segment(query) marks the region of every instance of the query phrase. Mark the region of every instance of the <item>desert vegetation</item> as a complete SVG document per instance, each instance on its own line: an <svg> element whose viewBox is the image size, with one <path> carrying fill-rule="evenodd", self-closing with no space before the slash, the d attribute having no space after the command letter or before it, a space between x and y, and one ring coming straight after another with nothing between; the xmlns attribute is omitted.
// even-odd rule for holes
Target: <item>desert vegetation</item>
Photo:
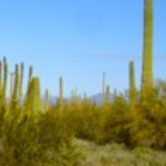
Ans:
<svg viewBox="0 0 166 166"><path fill-rule="evenodd" d="M153 26L153 15L152 0L145 0L144 21L144 44L142 60L142 81L140 90L137 89L135 83L135 66L134 61L129 61L129 86L127 92L115 93L113 99L109 98L112 93L110 85L105 85L105 73L103 73L103 90L102 95L103 99L101 104L90 100L86 93L81 97L76 93L72 93L70 98L66 100L64 95L63 76L59 77L59 95L55 103L51 102L50 97L50 92L46 88L44 96L41 94L40 79L38 76L34 76L32 66L29 67L29 74L27 84L24 80L25 65L23 62L16 64L14 73L10 73L10 69L6 56L0 62L0 166L94 166L166 166L166 108L166 83L163 81L153 81ZM23 84L27 87L25 91L23 88Z"/></svg>

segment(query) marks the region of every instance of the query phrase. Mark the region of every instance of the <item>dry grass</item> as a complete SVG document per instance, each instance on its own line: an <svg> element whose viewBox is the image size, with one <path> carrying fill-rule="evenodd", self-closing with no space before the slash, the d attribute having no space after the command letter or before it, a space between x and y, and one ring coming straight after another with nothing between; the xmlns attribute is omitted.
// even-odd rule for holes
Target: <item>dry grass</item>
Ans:
<svg viewBox="0 0 166 166"><path fill-rule="evenodd" d="M81 166L166 166L166 153L164 152L159 151L155 151L151 149L143 148L139 148L132 150L127 149L124 145L113 144L111 145L102 146L96 145L93 143L80 140L75 140L75 144L78 146L78 150L82 152L83 156L83 158L81 162Z"/></svg>

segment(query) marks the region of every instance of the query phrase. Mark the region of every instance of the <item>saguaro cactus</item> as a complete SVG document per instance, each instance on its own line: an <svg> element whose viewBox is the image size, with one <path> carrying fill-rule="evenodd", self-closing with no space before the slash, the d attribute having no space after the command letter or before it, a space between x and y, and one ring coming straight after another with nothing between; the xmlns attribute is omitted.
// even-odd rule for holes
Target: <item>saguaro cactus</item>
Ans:
<svg viewBox="0 0 166 166"><path fill-rule="evenodd" d="M64 98L63 93L63 78L61 76L59 79L59 100L58 98L59 102L58 100L59 104L58 102L59 106L61 106L63 105Z"/></svg>
<svg viewBox="0 0 166 166"><path fill-rule="evenodd" d="M34 77L32 81L33 85L33 98L34 110L37 111L41 111L41 103L40 88L40 81L38 77L35 77L35 79Z"/></svg>
<svg viewBox="0 0 166 166"><path fill-rule="evenodd" d="M117 98L118 94L117 88L115 88L114 91L114 100Z"/></svg>
<svg viewBox="0 0 166 166"><path fill-rule="evenodd" d="M33 67L31 65L29 68L29 74L28 83L32 80L33 74Z"/></svg>
<svg viewBox="0 0 166 166"><path fill-rule="evenodd" d="M0 93L2 89L2 62L0 60Z"/></svg>
<svg viewBox="0 0 166 166"><path fill-rule="evenodd" d="M12 99L13 91L14 87L13 89L14 82L15 72L10 72L10 99Z"/></svg>
<svg viewBox="0 0 166 166"><path fill-rule="evenodd" d="M19 101L21 105L21 103L23 94L22 90L23 88L23 84L24 70L24 63L22 62L20 66L20 75L19 88Z"/></svg>
<svg viewBox="0 0 166 166"><path fill-rule="evenodd" d="M28 84L28 86L27 93L26 93L24 106L25 112L29 113L28 114L33 112L32 108L33 104L32 102L33 100L33 84L32 79Z"/></svg>
<svg viewBox="0 0 166 166"><path fill-rule="evenodd" d="M29 83L29 85L27 93L25 102L24 107L24 108L27 113L28 114L35 113L39 111L41 111L41 103L40 88L40 82L38 77L34 77Z"/></svg>
<svg viewBox="0 0 166 166"><path fill-rule="evenodd" d="M18 98L18 94L19 90L18 92L19 88L19 66L20 65L16 64L15 69L15 76L14 83L14 87L12 95L12 105L11 103L12 107L12 108L17 106L18 102L17 104Z"/></svg>
<svg viewBox="0 0 166 166"><path fill-rule="evenodd" d="M4 71L3 82L3 91L4 103L6 100L6 92L7 88L8 74L8 65L6 57L4 57L3 60Z"/></svg>
<svg viewBox="0 0 166 166"><path fill-rule="evenodd" d="M134 102L135 101L136 93L135 78L135 69L134 62L132 59L129 63L129 97L131 102Z"/></svg>
<svg viewBox="0 0 166 166"><path fill-rule="evenodd" d="M109 103L110 101L110 85L108 85L106 86L105 99L105 103Z"/></svg>
<svg viewBox="0 0 166 166"><path fill-rule="evenodd" d="M28 94L29 94L30 86L33 75L33 67L31 65L29 68L29 74L28 79L27 86L26 99Z"/></svg>
<svg viewBox="0 0 166 166"><path fill-rule="evenodd" d="M49 90L47 88L45 91L44 103L45 101L45 109L46 111L49 107L50 101L50 97Z"/></svg>
<svg viewBox="0 0 166 166"><path fill-rule="evenodd" d="M106 89L105 85L106 79L106 75L107 74L103 73L102 78L102 89L103 101L105 100L105 93Z"/></svg>
<svg viewBox="0 0 166 166"><path fill-rule="evenodd" d="M143 98L148 95L151 91L153 86L153 45L152 47L153 43L153 0L145 0L144 19L144 43L143 52L143 56L142 61L143 59L142 74L142 85L141 90L142 96Z"/></svg>
<svg viewBox="0 0 166 166"><path fill-rule="evenodd" d="M3 90L2 77L2 62L0 60L0 109L4 101L3 100Z"/></svg>

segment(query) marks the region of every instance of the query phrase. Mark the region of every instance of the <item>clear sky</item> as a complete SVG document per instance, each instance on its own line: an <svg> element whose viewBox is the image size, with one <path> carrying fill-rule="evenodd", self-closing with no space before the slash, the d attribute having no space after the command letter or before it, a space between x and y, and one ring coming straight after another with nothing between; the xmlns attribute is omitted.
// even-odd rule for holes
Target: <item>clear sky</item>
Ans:
<svg viewBox="0 0 166 166"><path fill-rule="evenodd" d="M140 87L141 70L141 66L143 27L143 0L68 0L0 0L0 57L7 56L10 66L10 71L13 71L15 62L25 61L27 71L30 64L34 66L35 75L41 76L41 86L42 90L48 87L53 95L58 95L58 79L61 74L64 79L65 96L69 96L71 89L77 88L80 93L86 92L90 95L100 92L102 88L102 73L107 72L107 83L110 84L112 90L116 87L120 92L128 87L128 63L131 56L135 57L137 87ZM166 56L166 0L154 0L154 56ZM166 79L166 58L162 60L155 59L154 68L154 74L155 78L159 78Z"/></svg>

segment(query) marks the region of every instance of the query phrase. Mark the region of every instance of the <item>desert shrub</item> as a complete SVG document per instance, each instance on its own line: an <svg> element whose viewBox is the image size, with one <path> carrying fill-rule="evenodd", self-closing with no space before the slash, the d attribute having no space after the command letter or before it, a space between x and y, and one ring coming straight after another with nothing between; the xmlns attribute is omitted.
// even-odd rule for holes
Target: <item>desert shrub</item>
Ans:
<svg viewBox="0 0 166 166"><path fill-rule="evenodd" d="M117 97L112 105L110 105L106 107L105 106L101 109L103 109L103 113L100 124L100 131L101 133L99 139L99 143L105 143L103 144L114 142L127 144L128 146L130 139L129 127L130 123L130 115L128 106L125 99L122 97Z"/></svg>
<svg viewBox="0 0 166 166"><path fill-rule="evenodd" d="M158 149L165 149L166 145L166 108L165 99L157 97L154 95L150 98L144 102L137 101L134 105L128 102L124 96L120 95L115 98L114 102L101 105L101 106L88 101L70 102L63 107L63 110L56 111L60 113L62 118L66 125L66 130L70 133L77 138L87 140L93 141L100 144L117 143L124 144L130 148L134 148L140 146L157 148Z"/></svg>
<svg viewBox="0 0 166 166"><path fill-rule="evenodd" d="M162 149L165 147L166 137L166 111L165 103L166 103L164 98L157 95L158 93L155 88L154 91L150 97L146 100L142 102L137 106L136 111L133 117L133 122L131 126L131 129L132 141L133 146L145 146Z"/></svg>
<svg viewBox="0 0 166 166"><path fill-rule="evenodd" d="M64 121L67 125L69 130L72 132L75 137L87 140L94 140L96 139L97 131L98 133L99 123L100 114L99 107L95 104L90 102L86 102L82 101L84 102L74 103L68 103L64 109L62 114L63 114Z"/></svg>
<svg viewBox="0 0 166 166"><path fill-rule="evenodd" d="M152 146L153 142L154 127L153 123L152 123L146 119L144 115L143 115L141 111L140 112L137 110L138 112L133 117L132 124L131 122L130 129L131 143L132 147L141 146Z"/></svg>
<svg viewBox="0 0 166 166"><path fill-rule="evenodd" d="M43 114L37 114L32 116L28 116L20 111L16 113L12 112L6 117L1 125L0 152L0 165L6 165L15 166L19 165L23 166L50 165L67 165L71 166L77 164L77 154L74 149L71 142L71 135L64 127L60 117L58 114L51 111Z"/></svg>

